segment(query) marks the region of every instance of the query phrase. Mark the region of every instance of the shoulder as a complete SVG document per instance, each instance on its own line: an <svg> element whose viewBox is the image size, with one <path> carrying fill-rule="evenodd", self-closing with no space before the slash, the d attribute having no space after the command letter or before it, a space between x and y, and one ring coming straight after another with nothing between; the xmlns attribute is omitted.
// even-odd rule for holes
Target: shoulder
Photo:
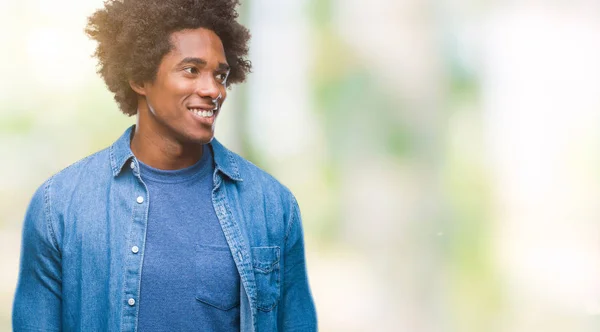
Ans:
<svg viewBox="0 0 600 332"><path fill-rule="evenodd" d="M104 149L75 162L61 170L48 179L47 184L54 190L61 188L75 187L79 185L83 182L101 182L111 176L111 171L109 155L109 148Z"/></svg>
<svg viewBox="0 0 600 332"><path fill-rule="evenodd" d="M211 144L217 169L224 174L235 183L235 187L244 192L248 193L268 195L276 195L287 200L292 199L291 191L273 176L238 154L224 147L218 140L214 139Z"/></svg>
<svg viewBox="0 0 600 332"><path fill-rule="evenodd" d="M107 177L100 175L103 173L110 174L110 168L107 151L105 149L82 159L66 167L50 177L42 184L38 187L31 200L26 215L26 223L32 224L27 227L41 228L47 228L47 232L51 238L55 246L59 247L58 243L62 233L62 229L60 221L62 216L69 206L73 205L82 195L87 189L96 188L103 182L106 182Z"/></svg>
<svg viewBox="0 0 600 332"><path fill-rule="evenodd" d="M109 181L112 176L108 148L106 148L75 162L54 174L43 183L38 191L43 190L45 203L50 207L49 210L55 210L64 205L68 205L71 200L80 196L86 192L94 191L101 187Z"/></svg>
<svg viewBox="0 0 600 332"><path fill-rule="evenodd" d="M271 193L276 194L287 201L291 201L295 199L290 189L269 173L248 160L233 152L230 152L233 159L239 168L239 173L241 178L240 185L254 189L254 191L260 190L264 193Z"/></svg>

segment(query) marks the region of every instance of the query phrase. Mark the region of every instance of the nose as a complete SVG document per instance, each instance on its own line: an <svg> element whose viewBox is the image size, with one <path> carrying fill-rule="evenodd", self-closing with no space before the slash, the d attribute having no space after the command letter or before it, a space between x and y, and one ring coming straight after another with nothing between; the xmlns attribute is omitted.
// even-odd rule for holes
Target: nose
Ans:
<svg viewBox="0 0 600 332"><path fill-rule="evenodd" d="M196 88L196 93L201 97L206 98L210 98L211 100L215 100L219 97L221 93L219 84L212 75L202 75L200 79L198 80Z"/></svg>

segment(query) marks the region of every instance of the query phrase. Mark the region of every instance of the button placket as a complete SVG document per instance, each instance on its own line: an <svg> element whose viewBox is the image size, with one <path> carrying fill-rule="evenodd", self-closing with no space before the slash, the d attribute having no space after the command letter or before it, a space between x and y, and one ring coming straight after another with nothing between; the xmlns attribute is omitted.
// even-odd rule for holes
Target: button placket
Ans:
<svg viewBox="0 0 600 332"><path fill-rule="evenodd" d="M129 326L135 326L138 315L138 305L137 301L140 296L140 288L141 268L144 243L146 220L149 204L146 200L148 196L147 188L141 178L140 173L140 168L135 158L129 160L129 166L131 170L130 176L132 176L135 183L135 188L131 193L135 202L131 207L133 211L131 228L127 242L130 252L124 251L126 254L125 283L124 287L125 299L123 314L122 321ZM123 249L127 250L127 246Z"/></svg>

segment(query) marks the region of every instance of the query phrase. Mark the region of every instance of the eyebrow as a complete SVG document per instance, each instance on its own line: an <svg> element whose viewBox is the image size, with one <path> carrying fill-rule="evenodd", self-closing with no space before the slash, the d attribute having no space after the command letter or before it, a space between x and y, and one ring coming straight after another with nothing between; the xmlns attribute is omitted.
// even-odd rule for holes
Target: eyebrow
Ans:
<svg viewBox="0 0 600 332"><path fill-rule="evenodd" d="M188 63L194 64L198 66L204 66L208 63L203 59L194 57L187 57L180 61L178 65L180 65ZM218 65L218 69L221 70L229 70L230 68L229 64L223 63L219 63Z"/></svg>

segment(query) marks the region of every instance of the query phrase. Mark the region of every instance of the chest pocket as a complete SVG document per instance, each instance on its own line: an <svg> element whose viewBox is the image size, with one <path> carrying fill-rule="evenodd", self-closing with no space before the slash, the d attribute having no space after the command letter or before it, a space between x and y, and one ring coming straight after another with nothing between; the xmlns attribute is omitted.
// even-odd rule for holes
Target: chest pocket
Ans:
<svg viewBox="0 0 600 332"><path fill-rule="evenodd" d="M253 267L257 286L257 309L263 311L270 311L278 304L280 295L280 248L276 246L272 247L251 247Z"/></svg>
<svg viewBox="0 0 600 332"><path fill-rule="evenodd" d="M196 269L196 299L201 302L222 310L229 310L239 305L240 281L239 275L232 256L228 247L210 246L199 246L197 250Z"/></svg>

